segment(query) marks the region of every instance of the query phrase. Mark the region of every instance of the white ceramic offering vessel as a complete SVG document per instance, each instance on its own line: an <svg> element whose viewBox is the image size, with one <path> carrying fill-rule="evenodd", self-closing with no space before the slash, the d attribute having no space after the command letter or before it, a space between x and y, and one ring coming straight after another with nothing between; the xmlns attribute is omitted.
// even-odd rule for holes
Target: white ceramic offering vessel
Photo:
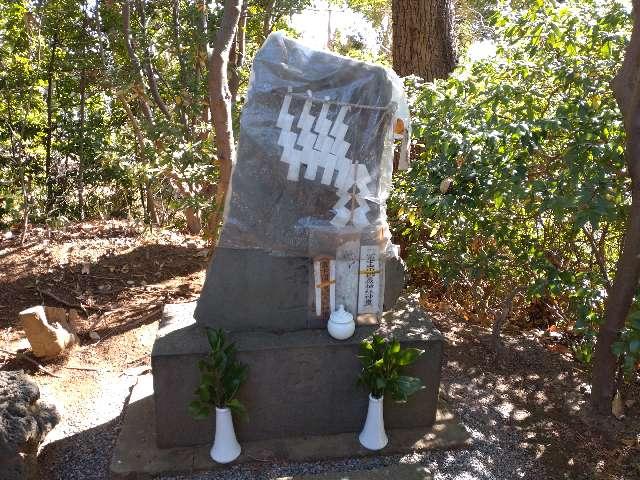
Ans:
<svg viewBox="0 0 640 480"><path fill-rule="evenodd" d="M334 338L340 340L346 339L352 336L355 330L355 322L352 314L344 310L344 306L340 305L338 310L331 313L327 326L329 334Z"/></svg>
<svg viewBox="0 0 640 480"><path fill-rule="evenodd" d="M236 437L231 412L228 408L221 409L216 407L216 426L214 443L210 451L211 458L218 463L228 463L236 459L241 454L241 448Z"/></svg>
<svg viewBox="0 0 640 480"><path fill-rule="evenodd" d="M370 393L367 415L364 427L359 436L360 443L366 448L370 450L379 450L385 447L389 441L385 431L383 413L383 403L384 397L374 398Z"/></svg>

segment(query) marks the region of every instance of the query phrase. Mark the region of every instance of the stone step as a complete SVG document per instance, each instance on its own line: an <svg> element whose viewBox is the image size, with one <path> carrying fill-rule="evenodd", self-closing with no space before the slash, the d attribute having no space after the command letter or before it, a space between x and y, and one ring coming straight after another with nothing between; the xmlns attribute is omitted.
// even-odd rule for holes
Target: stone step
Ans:
<svg viewBox="0 0 640 480"><path fill-rule="evenodd" d="M361 470L349 472L329 472L320 474L288 476L279 478L276 480L432 480L433 476L424 466L411 464L400 464L389 466L366 470Z"/></svg>

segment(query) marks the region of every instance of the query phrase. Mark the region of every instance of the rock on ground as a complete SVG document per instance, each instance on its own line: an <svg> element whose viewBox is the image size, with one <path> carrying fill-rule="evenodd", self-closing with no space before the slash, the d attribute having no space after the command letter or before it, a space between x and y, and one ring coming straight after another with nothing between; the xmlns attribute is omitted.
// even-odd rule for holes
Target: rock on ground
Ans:
<svg viewBox="0 0 640 480"><path fill-rule="evenodd" d="M55 357L78 342L76 335L67 330L63 324L49 321L47 317L47 312L43 306L36 306L28 309L24 310L19 314L22 324L35 356L47 358Z"/></svg>
<svg viewBox="0 0 640 480"><path fill-rule="evenodd" d="M37 474L37 462L36 457L38 448L45 436L59 421L59 416L55 407L40 400L40 392L38 386L22 372L10 371L0 371L0 463L3 467L2 480L14 480L29 478L35 478Z"/></svg>

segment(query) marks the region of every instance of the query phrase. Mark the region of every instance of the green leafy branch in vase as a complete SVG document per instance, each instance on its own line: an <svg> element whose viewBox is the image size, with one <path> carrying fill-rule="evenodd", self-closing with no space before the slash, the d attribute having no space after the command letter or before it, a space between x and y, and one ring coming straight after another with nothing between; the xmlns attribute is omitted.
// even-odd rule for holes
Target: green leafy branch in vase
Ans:
<svg viewBox="0 0 640 480"><path fill-rule="evenodd" d="M231 412L246 417L246 411L242 403L236 398L237 392L248 376L248 366L236 359L236 347L225 338L224 332L220 329L216 330L207 328L207 337L211 350L207 358L198 362L198 366L201 373L200 383L195 392L196 398L189 404L189 412L194 418L201 419L207 418L211 413L214 407L221 408L229 408Z"/></svg>
<svg viewBox="0 0 640 480"><path fill-rule="evenodd" d="M368 388L374 398L380 398L386 394L392 397L395 401L406 402L409 396L424 388L421 379L401 374L404 368L412 364L423 354L424 350L413 348L401 348L400 342L396 339L386 340L378 335L373 335L372 340L363 340L360 345L360 352L358 356L362 364L362 369L357 383Z"/></svg>

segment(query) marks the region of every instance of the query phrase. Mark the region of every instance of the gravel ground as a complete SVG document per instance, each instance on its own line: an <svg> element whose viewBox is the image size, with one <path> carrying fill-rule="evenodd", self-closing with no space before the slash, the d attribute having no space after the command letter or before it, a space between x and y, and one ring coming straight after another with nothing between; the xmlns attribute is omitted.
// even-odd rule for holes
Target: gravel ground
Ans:
<svg viewBox="0 0 640 480"><path fill-rule="evenodd" d="M136 377L109 373L102 373L84 381L85 385L92 382L98 383L91 391L92 395L84 404L74 403L70 404L58 393L55 404L62 408L62 421L47 438L39 453L39 461L42 480L105 480L109 478L109 466L112 450L116 440L122 418L123 407L129 396ZM55 396L44 388L43 398L51 398Z"/></svg>

